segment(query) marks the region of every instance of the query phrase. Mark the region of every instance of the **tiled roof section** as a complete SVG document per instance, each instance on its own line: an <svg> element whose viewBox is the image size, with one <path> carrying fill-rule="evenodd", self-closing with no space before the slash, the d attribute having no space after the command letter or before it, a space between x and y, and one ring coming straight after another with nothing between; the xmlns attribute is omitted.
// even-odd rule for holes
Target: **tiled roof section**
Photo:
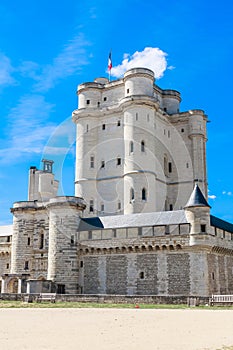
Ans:
<svg viewBox="0 0 233 350"><path fill-rule="evenodd" d="M158 226L168 225L183 224L188 224L185 214L185 210L178 210L176 211L170 211L147 213L109 216L88 218L82 218L80 222L79 231L86 231L102 229L111 229L122 228L135 227Z"/></svg>
<svg viewBox="0 0 233 350"><path fill-rule="evenodd" d="M233 233L233 224L230 223L218 218L214 216L210 215L210 222L211 226L213 226L228 232Z"/></svg>
<svg viewBox="0 0 233 350"><path fill-rule="evenodd" d="M196 207L201 206L201 207L205 206L210 207L203 194L200 189L198 185L196 184L192 193L186 205L185 204L185 208L192 207Z"/></svg>
<svg viewBox="0 0 233 350"><path fill-rule="evenodd" d="M7 225L3 226L0 226L0 237L7 236L11 236L12 234L13 229L13 225Z"/></svg>

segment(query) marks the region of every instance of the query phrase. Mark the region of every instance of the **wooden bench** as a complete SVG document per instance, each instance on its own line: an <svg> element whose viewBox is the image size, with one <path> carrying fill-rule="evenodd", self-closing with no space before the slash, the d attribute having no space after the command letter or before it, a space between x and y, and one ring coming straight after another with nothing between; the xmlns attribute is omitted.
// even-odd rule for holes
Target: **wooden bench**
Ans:
<svg viewBox="0 0 233 350"><path fill-rule="evenodd" d="M56 293L40 293L40 294L36 299L37 302L48 301L53 302L51 303L55 303L56 299Z"/></svg>
<svg viewBox="0 0 233 350"><path fill-rule="evenodd" d="M233 295L212 295L210 299L209 300L209 305L211 306L219 304L233 304Z"/></svg>

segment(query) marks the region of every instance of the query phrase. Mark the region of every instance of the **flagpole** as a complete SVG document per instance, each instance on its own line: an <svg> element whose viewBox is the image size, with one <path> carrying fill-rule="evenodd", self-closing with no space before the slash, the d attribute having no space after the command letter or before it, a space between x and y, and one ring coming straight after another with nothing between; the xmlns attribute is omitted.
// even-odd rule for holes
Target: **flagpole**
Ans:
<svg viewBox="0 0 233 350"><path fill-rule="evenodd" d="M111 76L112 62L112 52L110 51L108 59L108 64L109 78L109 83L111 80Z"/></svg>

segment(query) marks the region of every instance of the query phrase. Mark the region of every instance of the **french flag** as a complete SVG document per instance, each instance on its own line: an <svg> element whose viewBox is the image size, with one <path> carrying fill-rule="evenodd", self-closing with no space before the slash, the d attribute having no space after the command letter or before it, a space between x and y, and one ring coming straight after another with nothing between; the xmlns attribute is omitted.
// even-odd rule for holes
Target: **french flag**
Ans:
<svg viewBox="0 0 233 350"><path fill-rule="evenodd" d="M108 70L110 71L112 68L112 54L110 51L108 61Z"/></svg>

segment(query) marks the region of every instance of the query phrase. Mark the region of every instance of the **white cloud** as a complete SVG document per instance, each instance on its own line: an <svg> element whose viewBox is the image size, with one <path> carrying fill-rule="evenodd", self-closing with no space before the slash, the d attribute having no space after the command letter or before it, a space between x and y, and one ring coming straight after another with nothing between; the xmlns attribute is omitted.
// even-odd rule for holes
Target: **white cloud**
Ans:
<svg viewBox="0 0 233 350"><path fill-rule="evenodd" d="M112 68L111 72L112 76L116 77L120 77L128 70L132 68L139 67L147 68L152 70L155 74L155 78L162 78L163 74L167 67L166 53L158 48L146 47L142 52L137 51L131 56L128 54L124 54L122 63Z"/></svg>
<svg viewBox="0 0 233 350"><path fill-rule="evenodd" d="M12 76L14 69L11 64L10 60L7 56L2 53L0 53L0 86L6 86L15 84L15 81L13 77Z"/></svg>
<svg viewBox="0 0 233 350"><path fill-rule="evenodd" d="M208 198L211 199L215 200L217 198L216 195L208 195Z"/></svg>
<svg viewBox="0 0 233 350"><path fill-rule="evenodd" d="M223 195L232 196L233 194L231 191L222 191L222 193Z"/></svg>
<svg viewBox="0 0 233 350"><path fill-rule="evenodd" d="M34 88L38 91L46 91L53 87L54 87L55 83L61 79L63 79L81 70L83 66L88 64L87 56L86 47L90 45L84 38L83 35L80 35L69 41L60 54L56 57L54 59L52 63L44 67L41 74L37 76L35 75L35 79L37 83Z"/></svg>
<svg viewBox="0 0 233 350"><path fill-rule="evenodd" d="M53 108L53 105L45 101L44 97L40 95L30 95L22 97L16 107L12 108L8 116L8 123L7 130L9 130L8 137L4 142L5 147L0 149L0 159L1 163L11 162L12 160L19 161L23 155L24 156L33 154L40 154L42 151L45 143L48 138L53 132L55 128L55 125L47 122L48 117Z"/></svg>

